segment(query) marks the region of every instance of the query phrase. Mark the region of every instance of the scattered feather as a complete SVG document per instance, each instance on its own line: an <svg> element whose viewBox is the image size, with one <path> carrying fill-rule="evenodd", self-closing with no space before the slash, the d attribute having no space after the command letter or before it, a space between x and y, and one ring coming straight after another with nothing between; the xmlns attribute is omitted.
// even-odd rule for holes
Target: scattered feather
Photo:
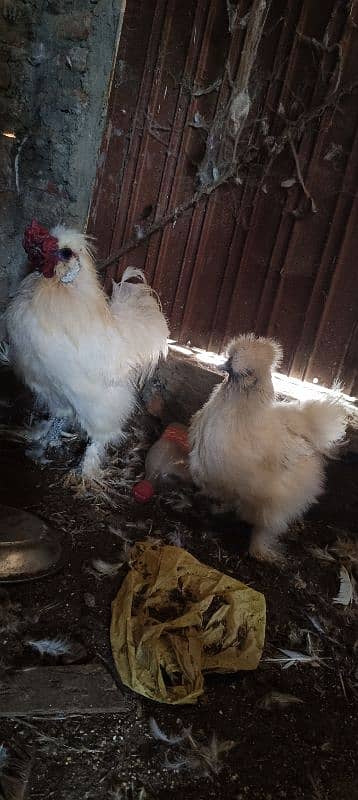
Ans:
<svg viewBox="0 0 358 800"><path fill-rule="evenodd" d="M338 673L342 689L342 693L347 703L348 702L348 698L346 688L344 681L343 676L340 670L339 669Z"/></svg>
<svg viewBox="0 0 358 800"><path fill-rule="evenodd" d="M167 736L160 728L158 724L152 716L149 721L149 725L152 736L157 740L165 743L171 745L175 745L183 742L185 738L185 735L173 736Z"/></svg>
<svg viewBox="0 0 358 800"><path fill-rule="evenodd" d="M37 624L43 616L47 614L60 606L60 603L54 602L41 607L41 606L36 609L31 609L30 613L26 615L27 621L31 620L32 624Z"/></svg>
<svg viewBox="0 0 358 800"><path fill-rule="evenodd" d="M10 357L10 348L9 343L4 340L0 342L0 366L9 366L11 362Z"/></svg>
<svg viewBox="0 0 358 800"><path fill-rule="evenodd" d="M199 771L212 780L213 775L217 775L223 767L222 760L222 756L235 747L237 743L230 740L218 741L215 732L208 746L200 743L189 733L187 733L187 745L188 749L184 752L180 752L176 757L169 759L167 753L165 759L165 765L167 769L178 771L183 770L198 772Z"/></svg>
<svg viewBox="0 0 358 800"><path fill-rule="evenodd" d="M335 544L330 548L335 555L342 559L345 559L355 565L358 565L358 539L356 540L351 539L347 538L338 538Z"/></svg>
<svg viewBox="0 0 358 800"><path fill-rule="evenodd" d="M194 756L192 752L188 752L188 753L182 756L178 756L174 758L169 758L167 753L165 756L165 760L164 765L166 769L176 771L184 770L189 771L196 771L201 765L199 759Z"/></svg>
<svg viewBox="0 0 358 800"><path fill-rule="evenodd" d="M180 548L184 548L183 537L180 531L176 530L167 535L167 538L170 544Z"/></svg>
<svg viewBox="0 0 358 800"><path fill-rule="evenodd" d="M1 744L0 745L0 774L6 765L8 761L9 756L9 752L5 745Z"/></svg>
<svg viewBox="0 0 358 800"><path fill-rule="evenodd" d="M114 535L119 538L124 542L128 544L133 544L133 538L132 538L128 536L119 529L117 529L111 526L109 526L109 531Z"/></svg>
<svg viewBox="0 0 358 800"><path fill-rule="evenodd" d="M200 745L195 741L195 751L205 763L206 762L211 771L216 775L222 767L221 760L221 756L232 750L233 748L237 746L237 742L230 740L219 741L214 732L210 743L208 746Z"/></svg>
<svg viewBox="0 0 358 800"><path fill-rule="evenodd" d="M317 616L312 615L305 613L306 618L308 619L314 629L320 636L324 636L327 640L334 644L339 646L341 644L337 640L333 638L328 634L326 629L318 618ZM308 644L308 649L312 646L308 631L306 631Z"/></svg>
<svg viewBox="0 0 358 800"><path fill-rule="evenodd" d="M71 652L71 644L66 640L59 637L52 639L29 640L25 643L41 655L48 655L56 658Z"/></svg>
<svg viewBox="0 0 358 800"><path fill-rule="evenodd" d="M335 563L335 559L328 551L327 547L323 549L317 546L313 546L309 548L309 550L312 556L322 563L322 564Z"/></svg>
<svg viewBox="0 0 358 800"><path fill-rule="evenodd" d="M208 745L197 741L193 736L190 728L184 729L180 736L172 737L168 737L159 727L155 720L151 717L150 724L150 729L154 738L167 745L178 747L178 751L175 757L168 758L167 753L165 759L165 765L168 769L178 771L182 769L186 770L195 771L199 771L211 779L214 774L218 774L222 767L221 759L223 755L236 746L236 742L229 740L219 741L214 733Z"/></svg>
<svg viewBox="0 0 358 800"><path fill-rule="evenodd" d="M137 522L131 522L129 521L125 523L125 527L132 529L134 528L140 531L147 531L148 526L148 524L150 528L152 525L152 521L150 520L140 520Z"/></svg>
<svg viewBox="0 0 358 800"><path fill-rule="evenodd" d="M276 691L273 690L264 696L261 701L259 705L266 710L269 710L275 707L286 707L295 704L303 704L304 701L290 694L287 694Z"/></svg>
<svg viewBox="0 0 358 800"><path fill-rule="evenodd" d="M341 566L340 573L340 586L339 591L335 598L333 599L333 603L345 606L352 604L356 600L355 584L354 579L349 575L348 571L345 566Z"/></svg>
<svg viewBox="0 0 358 800"><path fill-rule="evenodd" d="M308 653L310 656L314 656L316 655L315 653L314 646L312 640L312 636L310 632L308 631L306 631L306 635L307 649Z"/></svg>
<svg viewBox="0 0 358 800"><path fill-rule="evenodd" d="M99 558L97 559L93 559L92 564L96 573L104 577L115 577L123 566L126 561L121 561L113 563L109 563Z"/></svg>
<svg viewBox="0 0 358 800"><path fill-rule="evenodd" d="M265 661L280 664L282 665L282 669L287 669L298 664L310 664L317 667L322 660L316 653L307 654L292 650L282 648L278 648L282 655L280 656L270 658L266 658Z"/></svg>
<svg viewBox="0 0 358 800"><path fill-rule="evenodd" d="M6 762L0 772L0 797L4 800L23 800L27 794L27 789L32 763L32 758L29 752L24 749L13 747L7 753Z"/></svg>
<svg viewBox="0 0 358 800"><path fill-rule="evenodd" d="M316 631L321 634L325 634L325 631L317 617L316 617L312 615L306 614L307 618L311 623L311 624Z"/></svg>

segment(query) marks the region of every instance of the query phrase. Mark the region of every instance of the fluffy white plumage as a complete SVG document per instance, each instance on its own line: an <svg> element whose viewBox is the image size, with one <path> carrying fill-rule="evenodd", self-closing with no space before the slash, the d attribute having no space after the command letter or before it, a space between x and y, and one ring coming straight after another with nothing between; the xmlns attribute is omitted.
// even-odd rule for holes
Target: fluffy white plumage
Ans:
<svg viewBox="0 0 358 800"><path fill-rule="evenodd" d="M303 515L322 493L324 486L324 459L343 438L346 425L345 411L338 403L323 400L300 403L275 402L271 373L280 362L282 355L281 346L272 340L256 337L251 334L234 339L229 346L225 369L228 373L227 379L214 389L207 403L193 416L189 434L191 448L190 465L193 479L205 493L236 509L243 519L254 526L250 549L251 555L262 560L275 560L280 557L278 541L291 522Z"/></svg>
<svg viewBox="0 0 358 800"><path fill-rule="evenodd" d="M131 284L126 282L130 277L139 277L139 271L127 269L120 284L114 284L112 298L108 300L100 285L87 238L80 233L59 226L50 233L58 239L59 251L70 247L72 258L58 261L51 279L38 272L32 272L22 282L6 313L6 322L10 346L10 359L18 375L30 388L39 402L54 417L67 418L78 423L90 439L82 465L82 475L96 479L107 444L119 442L123 437L123 427L136 407L136 382L155 366L160 356L166 354L168 331L167 323L150 288L141 274L143 284Z"/></svg>

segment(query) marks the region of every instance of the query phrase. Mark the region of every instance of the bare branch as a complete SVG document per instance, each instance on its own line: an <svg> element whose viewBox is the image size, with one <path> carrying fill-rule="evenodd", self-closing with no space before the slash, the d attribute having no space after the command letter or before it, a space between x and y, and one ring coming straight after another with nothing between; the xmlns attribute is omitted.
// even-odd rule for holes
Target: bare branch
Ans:
<svg viewBox="0 0 358 800"><path fill-rule="evenodd" d="M320 41L313 37L309 37L305 35L299 31L296 31L298 38L304 43L308 44L312 46L316 49L322 52L327 53L332 53L336 49L341 50L341 46L339 42L334 43L330 45Z"/></svg>
<svg viewBox="0 0 358 800"><path fill-rule="evenodd" d="M295 162L297 177L305 196L309 202L312 212L316 214L317 210L315 202L308 190L303 177L296 145L307 125L312 122L321 118L325 112L331 109L338 109L341 101L358 89L358 80L344 87L338 92L331 92L324 102L307 113L302 113L294 122L279 115L286 126L279 137L265 136L264 142L268 156L268 161L263 168L262 184L276 158L289 143ZM119 260L122 256L131 251L147 240L155 233L164 229L168 225L175 222L185 213L209 197L220 187L231 180L238 180L239 173L246 162L244 158L242 162L233 158L225 167L222 173L212 182L201 186L190 198L158 219L142 231L141 240L136 236L132 238L116 252L99 265L98 269L102 271ZM254 120L253 125L258 121ZM247 149L244 155L247 156Z"/></svg>
<svg viewBox="0 0 358 800"><path fill-rule="evenodd" d="M231 169L221 176L218 181L201 189L186 201L158 219L145 230L139 242L137 237L133 238L126 243L116 254L112 255L99 265L98 270L102 271L117 261L124 255L134 249L140 244L148 239L156 232L164 229L169 223L174 223L187 211L208 197L221 186L234 177L235 172Z"/></svg>
<svg viewBox="0 0 358 800"><path fill-rule="evenodd" d="M289 130L288 135L288 139L293 155L295 163L297 175L300 184L303 190L304 194L311 205L311 209L313 213L317 213L317 207L313 198L309 192L305 184L301 170L300 165L298 154L294 144L291 132Z"/></svg>
<svg viewBox="0 0 358 800"><path fill-rule="evenodd" d="M238 9L235 6L231 1L232 0L226 0L227 14L228 14L229 32L231 33L233 32L236 26Z"/></svg>
<svg viewBox="0 0 358 800"><path fill-rule="evenodd" d="M206 87L201 87L203 88L198 87L193 89L192 94L193 97L198 97L210 94L215 91L219 90L222 84L222 78L219 78L213 82Z"/></svg>
<svg viewBox="0 0 358 800"><path fill-rule="evenodd" d="M208 129L205 154L198 167L198 178L201 186L205 186L216 180L221 168L220 158L225 142L228 138L233 140L232 147L231 161L236 162L238 144L251 107L251 101L249 91L249 84L258 49L259 43L262 37L268 11L270 4L270 0L254 0L250 12L247 23L247 28L239 65L235 78L232 77L230 66L230 52L227 59L224 71L227 75L230 88L230 95L227 102L220 105ZM231 28L233 24L233 6L229 1L227 7Z"/></svg>

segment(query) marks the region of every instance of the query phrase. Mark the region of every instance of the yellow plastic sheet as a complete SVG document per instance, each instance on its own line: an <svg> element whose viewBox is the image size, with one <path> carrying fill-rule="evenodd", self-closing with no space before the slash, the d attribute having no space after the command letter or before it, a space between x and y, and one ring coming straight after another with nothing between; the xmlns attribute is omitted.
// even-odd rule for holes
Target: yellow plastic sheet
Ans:
<svg viewBox="0 0 358 800"><path fill-rule="evenodd" d="M260 660L264 643L265 625L265 599L263 595L234 579L200 562L183 549L172 546L161 546L149 541L137 543L131 551L131 567L112 605L111 642L114 660L122 682L136 692L156 701L173 704L194 703L204 691L204 672L219 672L223 673L255 669Z"/></svg>

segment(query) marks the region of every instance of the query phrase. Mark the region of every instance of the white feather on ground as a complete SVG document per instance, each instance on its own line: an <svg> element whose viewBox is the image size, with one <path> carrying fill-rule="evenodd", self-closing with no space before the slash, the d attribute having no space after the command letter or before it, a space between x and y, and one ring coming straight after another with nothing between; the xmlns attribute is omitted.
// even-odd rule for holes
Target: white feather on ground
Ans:
<svg viewBox="0 0 358 800"><path fill-rule="evenodd" d="M311 623L311 624L316 631L321 634L325 634L325 631L317 617L307 614L307 618Z"/></svg>
<svg viewBox="0 0 358 800"><path fill-rule="evenodd" d="M5 745L1 744L0 745L0 772L3 770L7 763L9 758L9 752Z"/></svg>
<svg viewBox="0 0 358 800"><path fill-rule="evenodd" d="M150 732L155 739L169 745L176 745L183 742L185 738L185 735L169 736L162 731L155 719L152 716L149 721Z"/></svg>
<svg viewBox="0 0 358 800"><path fill-rule="evenodd" d="M10 347L8 342L4 341L3 341L1 342L0 343L0 366L8 366L11 364L10 355Z"/></svg>
<svg viewBox="0 0 358 800"><path fill-rule="evenodd" d="M199 771L211 780L213 774L218 774L223 766L221 760L222 756L228 752L236 746L237 742L230 740L219 741L214 733L208 745L198 741L193 735L190 728L184 729L182 734L176 737L168 737L159 727L155 720L151 718L150 723L150 727L153 737L162 743L178 749L177 755L169 759L167 753L165 757L165 765L167 769L178 771L182 769L193 771Z"/></svg>
<svg viewBox="0 0 358 800"><path fill-rule="evenodd" d="M333 603L338 605L347 606L355 602L356 598L355 582L353 578L349 575L348 571L345 566L341 566L340 573L340 585L338 594L333 598Z"/></svg>
<svg viewBox="0 0 358 800"><path fill-rule="evenodd" d="M115 577L126 562L125 560L113 563L107 562L99 558L93 559L92 563L95 570L100 576L105 577Z"/></svg>
<svg viewBox="0 0 358 800"><path fill-rule="evenodd" d="M331 563L335 563L335 559L328 550L327 547L323 548L316 546L309 547L309 551L313 557L317 559L321 563L324 565Z"/></svg>
<svg viewBox="0 0 358 800"><path fill-rule="evenodd" d="M65 639L58 637L53 639L27 640L26 644L41 655L48 655L57 658L62 656L71 652L71 644Z"/></svg>
<svg viewBox="0 0 358 800"><path fill-rule="evenodd" d="M114 528L113 526L109 526L109 531L123 542L126 544L133 544L134 539L128 536L120 529Z"/></svg>
<svg viewBox="0 0 358 800"><path fill-rule="evenodd" d="M299 704L303 704L304 701L290 694L287 694L276 691L273 690L264 696L260 702L260 707L269 710L275 707L287 707L291 705Z"/></svg>
<svg viewBox="0 0 358 800"><path fill-rule="evenodd" d="M279 652L281 652L282 656L273 657L264 659L267 662L281 664L283 670L301 664L310 664L313 666L318 666L323 660L316 654L307 654L291 650L290 649L278 648Z"/></svg>
<svg viewBox="0 0 358 800"><path fill-rule="evenodd" d="M188 741L188 746L186 750L182 748L176 757L169 759L167 753L165 759L165 768L176 771L185 770L203 774L211 781L214 775L218 775L223 767L222 757L233 748L237 746L237 742L230 740L219 741L214 733L208 745L199 742L189 733L187 737Z"/></svg>
<svg viewBox="0 0 358 800"><path fill-rule="evenodd" d="M2 769L0 767L0 796L1 800L24 800L25 796L27 797L27 789L32 763L32 757L29 751L13 744L7 754L7 757Z"/></svg>

